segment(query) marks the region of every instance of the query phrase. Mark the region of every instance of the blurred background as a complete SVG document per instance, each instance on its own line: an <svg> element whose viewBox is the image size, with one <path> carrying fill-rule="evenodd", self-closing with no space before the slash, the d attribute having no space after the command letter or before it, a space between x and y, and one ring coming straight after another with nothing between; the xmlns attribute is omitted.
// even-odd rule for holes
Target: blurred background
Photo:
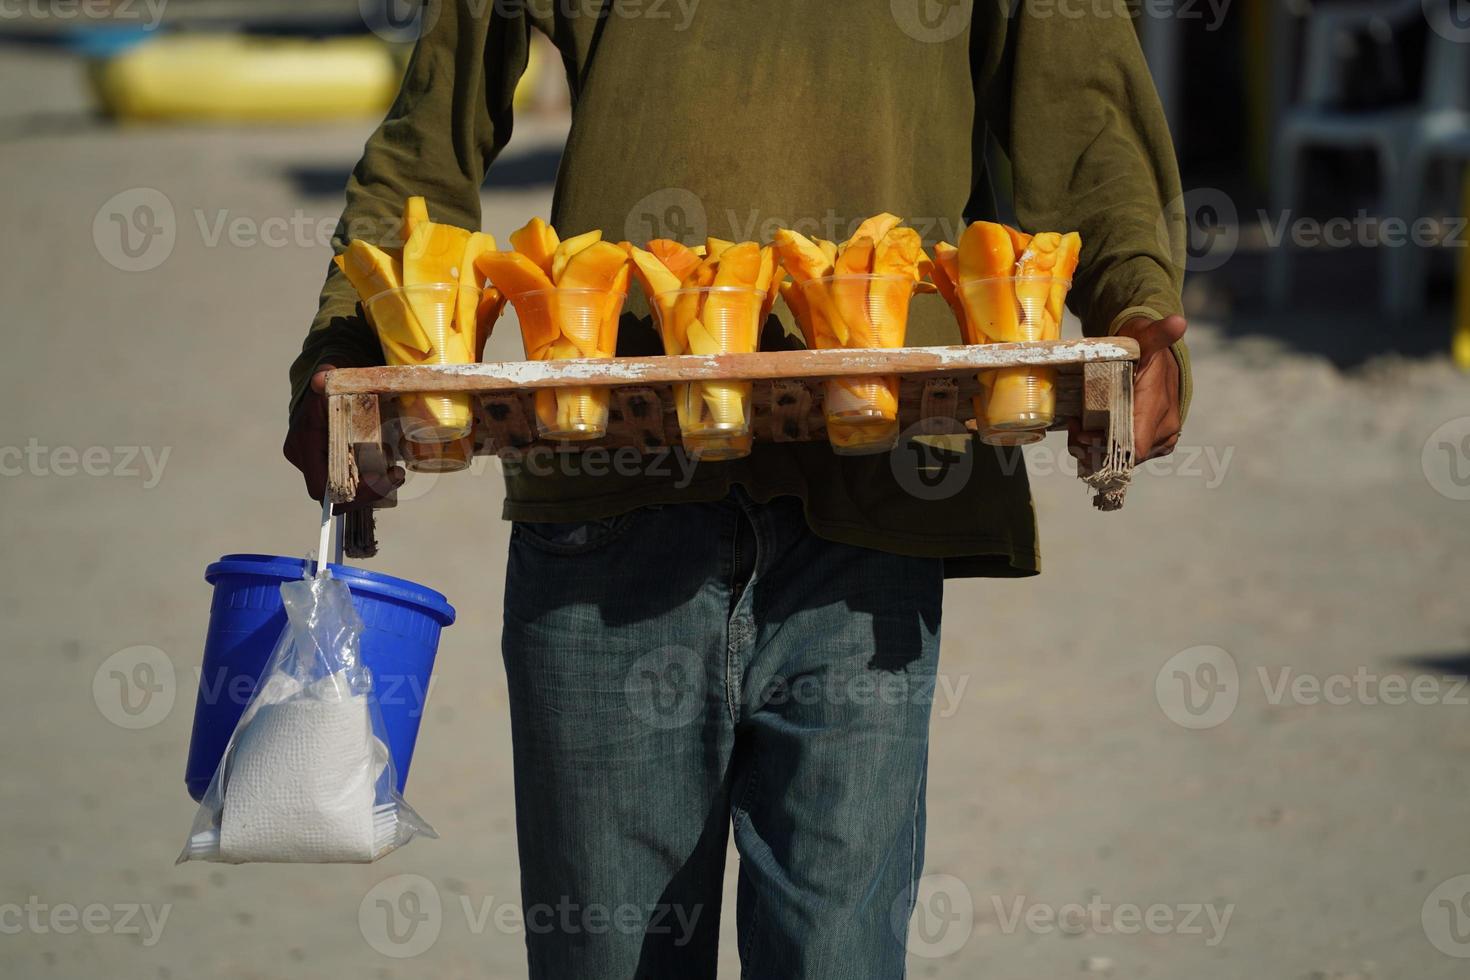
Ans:
<svg viewBox="0 0 1470 980"><path fill-rule="evenodd" d="M950 583L931 758L928 869L909 940L913 977L1271 977L1301 980L1464 977L1470 968L1470 690L1470 252L1466 246L1470 14L1458 0L1152 0L1134 7L1135 23L1173 127L1184 177L1196 397L1179 451L1139 474L1122 513L1093 513L1058 435L1028 450L1047 567L1041 579ZM415 28L413 5L395 0L0 0L0 178L7 220L0 251L7 356L0 360L0 538L10 559L0 587L7 636L0 783L0 975L19 978L512 977L524 974L499 618L506 538L498 465L482 459L468 474L414 477L379 523L382 553L370 566L443 590L460 612L444 635L407 796L442 834L366 867L173 865L195 809L181 785L209 600L204 565L230 551L302 554L314 545L315 511L281 453L289 365L312 314L348 172L392 96ZM517 100L515 139L484 182L484 228L501 237L547 209L569 114L558 57L540 40ZM735 976L731 855L722 975ZM515 328L501 328L486 359L520 357ZM931 20L969 7L915 0Z"/></svg>

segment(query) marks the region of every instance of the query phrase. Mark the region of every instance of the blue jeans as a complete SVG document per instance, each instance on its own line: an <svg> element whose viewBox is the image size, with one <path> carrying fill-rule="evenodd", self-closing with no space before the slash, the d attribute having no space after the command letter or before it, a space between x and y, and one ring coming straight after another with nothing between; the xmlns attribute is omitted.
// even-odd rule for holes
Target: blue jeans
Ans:
<svg viewBox="0 0 1470 980"><path fill-rule="evenodd" d="M743 977L777 980L902 978L905 931L922 865L928 726L936 672L943 579L942 560L899 556L825 541L810 533L794 496L756 504L738 489L721 502L643 508L605 521L515 524L510 547L503 640L511 713L522 895L531 977L551 980L714 979L722 878L731 827L740 859L736 915Z"/></svg>

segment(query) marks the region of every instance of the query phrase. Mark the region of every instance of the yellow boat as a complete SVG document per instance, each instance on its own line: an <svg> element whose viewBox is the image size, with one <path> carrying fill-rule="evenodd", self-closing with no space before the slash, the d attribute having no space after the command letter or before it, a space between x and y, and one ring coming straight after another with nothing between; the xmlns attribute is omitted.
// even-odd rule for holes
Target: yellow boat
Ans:
<svg viewBox="0 0 1470 980"><path fill-rule="evenodd" d="M330 38L321 40L217 34L186 34L153 39L93 66L93 82L102 104L113 116L130 119L180 119L228 121L295 121L381 114L396 96L403 69L390 46L375 37Z"/></svg>

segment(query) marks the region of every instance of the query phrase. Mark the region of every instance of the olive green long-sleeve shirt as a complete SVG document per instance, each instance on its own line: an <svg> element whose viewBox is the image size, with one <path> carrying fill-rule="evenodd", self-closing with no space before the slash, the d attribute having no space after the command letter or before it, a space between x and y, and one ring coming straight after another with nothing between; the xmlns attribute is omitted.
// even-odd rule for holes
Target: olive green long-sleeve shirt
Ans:
<svg viewBox="0 0 1470 980"><path fill-rule="evenodd" d="M513 92L526 64L531 30L544 31L562 54L571 90L572 124L557 178L551 221L563 237L596 228L611 240L674 237L693 244L706 237L768 241L781 226L840 241L867 215L886 210L904 216L930 243L957 240L965 219L993 216L983 150L990 132L1012 160L1014 208L1025 230L1080 231L1084 249L1068 302L1090 336L1109 335L1130 316L1180 312L1182 236L1162 218L1181 191L1166 125L1125 8L1040 0L985 0L934 7L919 0L868 0L839 4L808 0L433 0L399 95L350 178L336 248L357 237L397 245L404 198L423 194L435 220L480 229L479 189L488 166L511 137ZM824 444L759 444L747 459L697 465L690 477L666 460L649 472L588 475L507 466L505 517L529 521L606 517L649 503L718 499L739 482L759 500L786 493L802 496L813 532L830 539L909 554L945 557L948 575L1027 575L1040 569L1027 475L1017 452L974 445L967 479L934 493L898 476L890 456L838 457ZM377 342L360 317L351 285L333 268L323 288L320 310L291 373L294 408L315 366L381 364ZM940 299L919 295L912 310L907 342L916 346L960 343L956 321ZM620 327L618 354L658 353L644 298L634 289ZM777 307L785 331L769 323L762 346L799 345L787 310ZM1189 395L1188 354L1179 345L1183 398ZM491 228L501 243L513 228Z"/></svg>

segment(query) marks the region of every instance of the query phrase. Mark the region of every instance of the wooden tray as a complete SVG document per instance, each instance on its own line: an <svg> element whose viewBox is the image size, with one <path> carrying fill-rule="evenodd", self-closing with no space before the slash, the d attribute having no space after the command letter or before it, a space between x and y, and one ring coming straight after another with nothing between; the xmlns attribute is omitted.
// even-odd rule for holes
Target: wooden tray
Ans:
<svg viewBox="0 0 1470 980"><path fill-rule="evenodd" d="M329 425L328 493L337 504L354 500L360 480L384 474L402 457L393 432L392 396L404 393L469 393L475 396L475 455L508 455L541 446L574 453L590 447L635 447L650 452L680 444L671 384L703 380L747 380L753 382L752 427L756 441L784 442L826 440L821 383L833 377L899 375L901 430L924 420L949 420L974 429L972 399L978 392L977 371L1012 366L1051 366L1057 368L1057 429L1080 417L1085 428L1109 432L1109 459L1131 459L1132 362L1138 359L1138 344L1128 337L993 345L854 350L787 351L711 356L688 355L532 362L522 361L466 365L343 369L328 373ZM576 385L608 386L612 391L607 437L597 440L552 443L536 437L531 399L535 390ZM347 550L352 557L369 557L375 550L371 511L350 511ZM1128 476L1125 469L1091 477L1101 509L1120 507ZM391 496L379 506L393 506Z"/></svg>

